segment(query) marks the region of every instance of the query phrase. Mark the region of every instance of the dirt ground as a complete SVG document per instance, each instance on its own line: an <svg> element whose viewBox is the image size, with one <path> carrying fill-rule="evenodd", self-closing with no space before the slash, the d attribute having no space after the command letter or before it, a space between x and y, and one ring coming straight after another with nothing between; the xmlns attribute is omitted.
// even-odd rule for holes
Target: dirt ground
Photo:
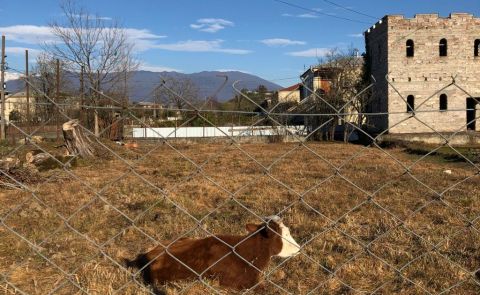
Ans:
<svg viewBox="0 0 480 295"><path fill-rule="evenodd" d="M141 143L135 150L108 143L100 151L102 156L95 160L79 160L73 168L40 171L41 182L28 184L25 190L0 187L0 292L8 294L149 294L147 287L132 278L133 269L123 268L122 258L134 256L164 240L186 237L201 237L218 233L245 234L245 223L261 222L260 217L278 214L290 228L292 235L302 246L301 254L288 260L274 258L266 271L266 294L394 294L480 294L480 280L474 281L474 272L480 268L480 167L466 162L450 162L436 156L411 155L399 148L383 150L355 145L307 142L306 147L293 143L262 143L237 145L228 143ZM228 294L232 291L220 289L215 281L187 281L161 286L168 294L208 294L215 293ZM24 153L31 147L23 146L14 153Z"/></svg>

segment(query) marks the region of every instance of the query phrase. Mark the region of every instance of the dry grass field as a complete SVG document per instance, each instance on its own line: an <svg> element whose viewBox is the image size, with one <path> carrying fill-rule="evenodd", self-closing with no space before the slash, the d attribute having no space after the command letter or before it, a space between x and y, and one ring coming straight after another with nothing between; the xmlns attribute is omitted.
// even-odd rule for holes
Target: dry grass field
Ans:
<svg viewBox="0 0 480 295"><path fill-rule="evenodd" d="M13 294L60 294L82 294L75 285L92 294L148 294L147 289L132 280L131 271L121 267L123 257L133 257L155 245L157 241L183 237L200 237L218 233L244 234L246 222L260 222L259 216L280 215L302 248L301 254L288 260L274 258L267 271L266 294L373 294L480 294L480 280L475 281L472 275L480 266L480 180L477 168L466 162L449 162L436 156L430 156L417 163L406 174L404 166L412 165L422 155L410 155L398 147L386 150L334 143L307 143L308 149L293 143L271 143L241 144L241 150L229 143L140 143L139 148L134 150L114 145L100 151L103 155L94 161L80 160L72 169L56 169L40 172L37 181L28 184L29 191L0 188L0 293ZM176 282L162 287L169 294L212 294L213 290L198 282ZM21 147L16 153L25 153L30 147ZM229 294L228 290L217 289L220 294ZM217 282L207 282L218 289Z"/></svg>

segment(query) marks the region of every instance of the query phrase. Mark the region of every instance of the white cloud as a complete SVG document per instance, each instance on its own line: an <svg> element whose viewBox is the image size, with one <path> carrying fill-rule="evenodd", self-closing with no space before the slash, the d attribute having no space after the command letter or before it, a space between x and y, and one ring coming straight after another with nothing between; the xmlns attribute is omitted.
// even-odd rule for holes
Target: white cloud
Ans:
<svg viewBox="0 0 480 295"><path fill-rule="evenodd" d="M104 20L111 21L112 19L111 17L101 16L92 15L88 15L89 17L89 18L93 19L92 18L100 20ZM85 14L75 14L72 16L78 18L82 17L86 17L87 15Z"/></svg>
<svg viewBox="0 0 480 295"><path fill-rule="evenodd" d="M15 26L0 27L0 33L6 36L7 41L13 41L21 43L30 44L38 44L46 42L53 42L57 40L57 39L52 33L48 26L24 25L13 25Z"/></svg>
<svg viewBox="0 0 480 295"><path fill-rule="evenodd" d="M134 49L138 52L154 49L160 49L172 51L193 52L213 52L242 55L253 52L245 49L225 48L222 46L224 41L219 39L215 40L190 40L164 44L158 43L160 39L168 37L164 35L158 35L146 29L126 28L125 32L130 42L134 45ZM58 38L53 34L48 26L24 25L13 25L15 26L0 27L0 34L6 35L7 41L14 41L21 44L32 45L43 44L46 42L59 42ZM20 54L26 48L20 47L6 47L11 54ZM35 49L31 49L33 54L36 53Z"/></svg>
<svg viewBox="0 0 480 295"><path fill-rule="evenodd" d="M163 66L153 65L146 63L141 63L139 67L140 70L155 72L173 72L171 71L178 72L182 72L182 71L177 69Z"/></svg>
<svg viewBox="0 0 480 295"><path fill-rule="evenodd" d="M361 38L363 37L363 34L362 33L358 33L356 34L348 34L348 37Z"/></svg>
<svg viewBox="0 0 480 295"><path fill-rule="evenodd" d="M297 15L297 17L302 18L318 18L319 16L313 13L305 13L303 14Z"/></svg>
<svg viewBox="0 0 480 295"><path fill-rule="evenodd" d="M12 80L16 80L21 78L22 77L24 76L19 73L11 72L6 71L5 74L5 82Z"/></svg>
<svg viewBox="0 0 480 295"><path fill-rule="evenodd" d="M288 55L298 57L323 57L331 50L328 48L312 48L307 50L301 51L290 52L286 53Z"/></svg>
<svg viewBox="0 0 480 295"><path fill-rule="evenodd" d="M148 50L154 48L158 39L162 39L168 37L165 35L158 35L153 33L146 29L125 28L125 32L129 41L134 45L134 49L139 52Z"/></svg>
<svg viewBox="0 0 480 295"><path fill-rule="evenodd" d="M28 48L29 53L29 57L35 56L39 54L42 51L40 50L31 48L21 47L6 47L5 50L7 54L8 56L8 54L17 56L18 55L24 56L25 54L25 50L27 50Z"/></svg>
<svg viewBox="0 0 480 295"><path fill-rule="evenodd" d="M272 38L270 39L266 39L259 41L262 43L268 46L274 47L275 46L281 46L300 45L304 45L307 43L303 41L301 41L293 40L281 38Z"/></svg>
<svg viewBox="0 0 480 295"><path fill-rule="evenodd" d="M224 29L228 26L234 26L234 23L230 21L224 19L208 18L201 18L203 19L198 19L196 23L189 26L193 29L195 29L203 32L214 33Z"/></svg>
<svg viewBox="0 0 480 295"><path fill-rule="evenodd" d="M157 44L153 47L155 48L172 51L193 52L214 52L232 54L239 54L239 55L251 53L253 51L243 49L239 49L223 48L222 46L223 40L217 40L208 41L204 40L193 40L181 41L176 43L164 44Z"/></svg>
<svg viewBox="0 0 480 295"><path fill-rule="evenodd" d="M0 33L6 36L7 41L13 41L25 44L40 44L58 42L59 40L51 31L50 27L46 26L26 25L13 25L15 26L0 27ZM157 40L168 36L162 35L157 35L146 29L125 28L125 32L129 40L135 47L136 51L144 51L153 48Z"/></svg>
<svg viewBox="0 0 480 295"><path fill-rule="evenodd" d="M320 17L316 14L312 12L310 13L297 14L293 14L285 13L281 15L285 17L289 17L306 18L316 18Z"/></svg>

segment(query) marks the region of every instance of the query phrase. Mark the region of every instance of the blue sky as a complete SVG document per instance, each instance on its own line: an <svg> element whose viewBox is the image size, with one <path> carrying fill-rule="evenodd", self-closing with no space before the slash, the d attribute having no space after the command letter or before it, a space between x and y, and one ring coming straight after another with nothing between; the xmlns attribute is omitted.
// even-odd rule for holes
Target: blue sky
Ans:
<svg viewBox="0 0 480 295"><path fill-rule="evenodd" d="M273 0L181 0L169 1L83 0L78 3L107 20L111 18L120 20L136 46L135 54L142 64L141 69L156 71L173 70L188 73L210 70L237 70L251 73L285 86L295 83L304 67L316 63L318 57L329 48L345 48L352 46L364 51L364 41L361 33L386 14L403 14L410 18L416 13L438 13L445 17L451 12L468 12L480 17L480 0L371 0L367 1L353 0L286 0L290 5ZM23 51L28 47L34 56L38 51L39 44L52 38L46 25L51 21L63 19L58 0L27 1L23 0L12 1L0 0L0 33L6 34L8 62L10 67L20 69L24 68ZM304 10L294 6L300 6L310 10ZM355 13L349 10L355 10L363 14Z"/></svg>

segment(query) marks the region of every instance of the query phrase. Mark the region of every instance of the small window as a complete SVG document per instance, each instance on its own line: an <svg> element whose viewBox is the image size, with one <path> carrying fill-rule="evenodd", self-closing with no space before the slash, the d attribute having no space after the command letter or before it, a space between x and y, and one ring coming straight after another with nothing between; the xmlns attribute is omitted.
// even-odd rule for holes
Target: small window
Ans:
<svg viewBox="0 0 480 295"><path fill-rule="evenodd" d="M440 97L440 111L446 111L448 106L448 98L446 94L441 94Z"/></svg>
<svg viewBox="0 0 480 295"><path fill-rule="evenodd" d="M447 56L447 40L445 39L441 39L439 43L439 55L442 56Z"/></svg>
<svg viewBox="0 0 480 295"><path fill-rule="evenodd" d="M474 56L477 57L479 56L480 52L479 53L480 49L480 39L476 39L474 43Z"/></svg>
<svg viewBox="0 0 480 295"><path fill-rule="evenodd" d="M414 57L414 44L413 40L410 39L406 41L406 56L409 57Z"/></svg>
<svg viewBox="0 0 480 295"><path fill-rule="evenodd" d="M411 113L413 112L415 107L414 105L414 101L415 99L413 95L408 95L407 98L407 112Z"/></svg>

